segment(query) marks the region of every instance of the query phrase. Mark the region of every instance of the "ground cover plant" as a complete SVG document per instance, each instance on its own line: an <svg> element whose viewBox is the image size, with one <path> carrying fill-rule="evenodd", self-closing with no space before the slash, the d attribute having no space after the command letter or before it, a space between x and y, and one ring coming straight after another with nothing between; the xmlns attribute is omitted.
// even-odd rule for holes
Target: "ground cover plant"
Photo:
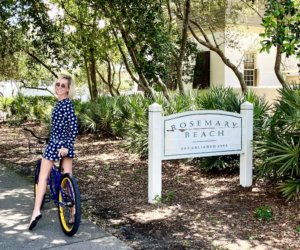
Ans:
<svg viewBox="0 0 300 250"><path fill-rule="evenodd" d="M207 174L188 161L163 161L163 187L162 197L157 205L148 205L147 200L147 161L139 158L136 154L129 153L121 147L122 140L118 139L101 137L96 134L83 134L78 137L75 147L78 152L74 162L74 174L78 179L81 194L82 210L85 216L109 232L115 235L136 249L290 249L297 250L300 243L297 229L300 224L299 210L300 206L298 201L287 201L278 194L278 190L268 183L260 180L255 180L251 188L239 188L238 174L221 172ZM24 133L21 127L1 124L0 129L0 154L1 164L6 164L12 167L17 171L32 178L37 156L28 154L27 142L29 135ZM267 204L272 210L272 220L260 220L256 215L256 209ZM39 124L26 123L22 126L30 127L42 135L44 131ZM46 204L45 209L53 209Z"/></svg>
<svg viewBox="0 0 300 250"><path fill-rule="evenodd" d="M158 94L154 100L141 95L114 97L101 97L95 102L74 102L80 126L80 134L76 144L77 154L74 171L81 189L84 214L98 224L128 243L136 249L230 249L242 246L249 249L260 247L264 249L296 249L299 244L299 203L292 198L297 198L297 187L292 189L290 201L278 194L278 186L297 178L297 158L287 161L276 161L282 156L274 145L283 150L287 150L284 146L293 147L298 144L291 144L287 142L296 141L298 134L298 113L299 96L297 90L285 90L281 92L281 97L271 111L264 99L256 97L251 91L244 96L239 95L232 89L214 89L190 94L190 96L178 95L171 96L170 103ZM242 188L238 186L237 163L238 156L208 158L195 160L167 161L163 162L163 195L157 198L157 205L151 206L147 204L147 148L148 106L155 101L162 105L166 115L189 110L214 108L238 112L240 104L246 100L254 103L255 177L252 188ZM28 155L27 144L28 135L22 131L22 126L31 127L43 135L47 135L49 122L45 119L46 113L41 118L28 111L29 116L21 122L18 116L12 115L12 106L8 106L9 121L1 125L0 159L6 164L12 163L17 170L26 175L31 176L37 156ZM282 164L294 162L291 169L287 168L285 172L280 172ZM19 98L18 105L23 106L22 101L31 101ZM34 110L34 105L30 105L30 110ZM284 139L288 141L281 145Z"/></svg>

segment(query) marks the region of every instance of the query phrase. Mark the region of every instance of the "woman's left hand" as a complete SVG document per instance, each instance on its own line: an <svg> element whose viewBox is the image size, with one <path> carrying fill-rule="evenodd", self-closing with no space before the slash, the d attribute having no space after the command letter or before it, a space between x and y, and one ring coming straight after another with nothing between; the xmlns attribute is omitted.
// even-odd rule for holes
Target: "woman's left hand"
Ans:
<svg viewBox="0 0 300 250"><path fill-rule="evenodd" d="M57 151L59 151L59 155L62 157L66 156L67 155L69 150L66 148L61 148Z"/></svg>

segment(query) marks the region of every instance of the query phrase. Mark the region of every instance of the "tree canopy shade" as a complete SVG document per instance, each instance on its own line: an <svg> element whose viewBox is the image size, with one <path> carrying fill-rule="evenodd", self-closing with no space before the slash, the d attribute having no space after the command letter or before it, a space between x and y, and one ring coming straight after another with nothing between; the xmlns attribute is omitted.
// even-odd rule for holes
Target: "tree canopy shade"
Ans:
<svg viewBox="0 0 300 250"><path fill-rule="evenodd" d="M18 80L26 80L30 81L36 73L35 69L40 70L43 66L52 76L56 76L56 69L60 68L61 65L65 64L65 59L61 55L61 48L59 39L59 30L53 23L49 17L48 13L49 9L43 1L17 0L6 0L1 1L0 10L0 38L1 42L0 47L0 58L1 62L14 61L10 71L6 71L5 77ZM23 71L21 66L25 66L28 70Z"/></svg>
<svg viewBox="0 0 300 250"><path fill-rule="evenodd" d="M225 0L121 0L38 0L2 0L0 7L0 75L5 78L22 80L28 83L33 79L43 76L49 78L57 76L58 72L65 71L76 74L76 78L87 84L92 99L96 98L105 88L112 96L120 94L121 74L124 65L131 79L135 83L150 96L154 95L155 91L162 91L167 99L169 95L169 89L184 92L184 83L190 82L193 75L190 71L191 67L191 58L195 57L200 50L197 43L216 53L229 68L233 70L240 83L242 90L246 90L243 74L240 70L239 65L230 60L222 49L224 45L234 47L238 41L229 35L227 24L237 24L243 8L251 6L251 1ZM285 1L294 5L281 15L288 15L288 31L281 45L280 40L273 42L273 33L265 32L272 35L272 39L266 38L266 49L274 45L290 54L299 52L299 5L294 1ZM188 35L188 31L192 34L194 41Z"/></svg>
<svg viewBox="0 0 300 250"><path fill-rule="evenodd" d="M263 41L261 42L262 46L262 51L267 51L268 53L273 45L277 48L276 59L274 69L278 79L285 88L287 85L281 73L280 69L281 57L284 52L288 57L292 55L296 55L300 59L300 0L268 0L266 4L266 10L264 16L262 20L262 26L265 28L265 32L261 34Z"/></svg>
<svg viewBox="0 0 300 250"><path fill-rule="evenodd" d="M222 45L230 46L230 44L235 43L234 39L229 39L226 34L226 25L233 23L237 23L239 14L243 8L248 6L238 1L218 0L211 1L207 0L191 0L190 5L184 4L182 0L173 0L175 7L176 16L186 24L185 17L187 12L190 12L190 16L188 22L188 27L190 32L194 38L199 44L216 53L220 57L224 64L231 69L239 80L242 91L245 92L247 88L244 80L243 73L239 70L238 65L236 65L227 57L222 49ZM218 33L225 34L222 39L218 38Z"/></svg>
<svg viewBox="0 0 300 250"><path fill-rule="evenodd" d="M262 20L262 25L265 29L265 32L260 35L265 39L262 42L262 50L269 51L272 46L278 46L278 45L282 47L282 52L288 56L293 55L297 55L298 58L300 58L300 0L268 0L266 6L266 10L264 16Z"/></svg>
<svg viewBox="0 0 300 250"><path fill-rule="evenodd" d="M159 84L166 94L166 87L162 80L169 74L168 70L168 66L172 60L172 52L174 48L164 17L161 2L156 0L130 0L119 1L115 0L109 1L100 1L94 1L94 4L101 9L110 24L114 35L127 66L128 71L132 71L131 76L135 73L138 75L138 79L133 78L147 94L153 95L153 87L154 83ZM120 43L125 45L126 51L123 50ZM125 56L128 52L129 60Z"/></svg>

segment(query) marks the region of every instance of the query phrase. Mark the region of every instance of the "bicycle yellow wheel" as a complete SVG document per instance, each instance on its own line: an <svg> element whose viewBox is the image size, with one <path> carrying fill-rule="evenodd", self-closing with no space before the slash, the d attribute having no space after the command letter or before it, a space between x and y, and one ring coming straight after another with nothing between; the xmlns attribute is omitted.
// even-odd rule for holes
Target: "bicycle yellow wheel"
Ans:
<svg viewBox="0 0 300 250"><path fill-rule="evenodd" d="M61 179L60 185L61 189L59 193L59 202L60 202L58 211L59 215L60 224L64 233L69 236L73 236L77 231L79 227L81 217L80 204L80 195L78 186L76 181L74 177L72 177L68 174L64 174Z"/></svg>

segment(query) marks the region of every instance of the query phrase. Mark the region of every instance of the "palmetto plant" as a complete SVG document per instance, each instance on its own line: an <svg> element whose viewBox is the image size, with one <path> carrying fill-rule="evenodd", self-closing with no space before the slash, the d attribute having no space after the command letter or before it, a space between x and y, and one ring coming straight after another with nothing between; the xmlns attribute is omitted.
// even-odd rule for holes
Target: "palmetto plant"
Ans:
<svg viewBox="0 0 300 250"><path fill-rule="evenodd" d="M274 113L266 125L264 129L266 131L263 136L263 141L257 142L256 150L261 151L260 155L263 159L260 170L261 175L270 178L277 183L284 196L288 199L294 198L299 195L300 187L300 167L299 163L300 147L300 110L300 90L289 88L284 89L280 90L280 98L274 106Z"/></svg>
<svg viewBox="0 0 300 250"><path fill-rule="evenodd" d="M127 130L124 136L124 143L123 145L125 149L129 150L129 151L137 154L142 157L143 157L147 156L148 152L148 121L145 116L145 118L141 118L137 120L128 120L126 124L128 129Z"/></svg>
<svg viewBox="0 0 300 250"><path fill-rule="evenodd" d="M11 98L4 97L0 97L0 111L6 112L10 112L10 108L11 104L13 101L13 99Z"/></svg>
<svg viewBox="0 0 300 250"><path fill-rule="evenodd" d="M79 129L81 132L100 133L98 134L113 135L112 126L113 122L115 118L116 102L116 98L111 97L101 96L96 100L92 102L79 103L75 103L75 107L78 118L79 125Z"/></svg>
<svg viewBox="0 0 300 250"><path fill-rule="evenodd" d="M54 97L37 96L31 97L33 96L27 96L19 95L14 98L0 98L0 110L10 113L10 119L9 117L10 122L18 122L16 123L23 122L29 120L34 120L40 122L46 120L46 117L51 115L51 110L55 101Z"/></svg>
<svg viewBox="0 0 300 250"><path fill-rule="evenodd" d="M11 107L10 112L12 116L11 119L17 122L23 122L29 119L30 119L30 113L31 109L30 108L30 104L28 100L22 95L18 95L13 101L11 104Z"/></svg>
<svg viewBox="0 0 300 250"><path fill-rule="evenodd" d="M271 109L271 108L270 104L266 101L264 97L260 97L255 94L254 91L250 90L248 90L243 96L241 102L242 103L246 101L247 101L253 104L254 108L253 112L254 114L254 130L257 129L261 130L261 127L265 122L269 116ZM260 131L254 131L254 133L258 132Z"/></svg>
<svg viewBox="0 0 300 250"><path fill-rule="evenodd" d="M96 133L97 131L97 121L92 118L92 114L91 108L92 104L89 102L75 102L75 111L78 119L79 131L81 133L85 132Z"/></svg>
<svg viewBox="0 0 300 250"><path fill-rule="evenodd" d="M213 110L221 110L240 113L240 108L242 103L246 101L253 103L254 107L254 140L257 140L261 135L261 129L262 125L266 123L270 107L264 98L259 97L252 91L247 91L245 94L241 95L236 91L232 88L214 87L202 93L195 95L195 105L198 109ZM197 159L195 161L197 165L206 171L224 170L229 171L234 171L238 170L239 166L239 155L232 155L230 156L220 156L208 157Z"/></svg>
<svg viewBox="0 0 300 250"><path fill-rule="evenodd" d="M92 107L93 114L99 122L99 126L100 132L101 134L112 135L113 133L112 128L112 124L114 119L116 107L116 98L112 98L107 96L104 96L97 99L97 104Z"/></svg>
<svg viewBox="0 0 300 250"><path fill-rule="evenodd" d="M165 102L163 105L164 115L168 115L176 113L179 113L187 111L195 110L195 107L193 97L192 95L185 95L177 93L172 93L174 94L171 94L170 102Z"/></svg>
<svg viewBox="0 0 300 250"><path fill-rule="evenodd" d="M237 92L232 88L216 87L214 87L209 90L198 96L195 100L196 104L200 109L213 110L222 110L232 112L239 112L240 110L240 106L242 102L241 98Z"/></svg>
<svg viewBox="0 0 300 250"><path fill-rule="evenodd" d="M124 136L124 147L128 150L132 152L136 153L143 157L147 155L148 149L148 107L154 100L146 98L141 95L134 95L128 98L128 103L130 112L130 116L124 121L124 128L123 132Z"/></svg>
<svg viewBox="0 0 300 250"><path fill-rule="evenodd" d="M111 124L113 133L116 137L123 138L126 125L126 121L132 117L132 111L129 104L130 100L130 97L128 96L120 96L116 98L115 113L114 119Z"/></svg>

